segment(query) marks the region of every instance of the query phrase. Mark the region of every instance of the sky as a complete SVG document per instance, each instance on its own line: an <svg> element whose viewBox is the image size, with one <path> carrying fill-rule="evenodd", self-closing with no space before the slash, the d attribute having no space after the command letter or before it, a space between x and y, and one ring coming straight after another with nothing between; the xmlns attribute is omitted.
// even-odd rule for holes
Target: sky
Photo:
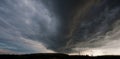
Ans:
<svg viewBox="0 0 120 59"><path fill-rule="evenodd" d="M109 55L114 54L114 55L118 54L120 48L118 47L120 46L119 41L119 28L120 22L119 18L120 10L120 1L118 0L92 0L19 0L21 1L15 0L0 0L0 54L22 54L41 53L58 53L73 54L77 54L86 55L84 54L93 55Z"/></svg>

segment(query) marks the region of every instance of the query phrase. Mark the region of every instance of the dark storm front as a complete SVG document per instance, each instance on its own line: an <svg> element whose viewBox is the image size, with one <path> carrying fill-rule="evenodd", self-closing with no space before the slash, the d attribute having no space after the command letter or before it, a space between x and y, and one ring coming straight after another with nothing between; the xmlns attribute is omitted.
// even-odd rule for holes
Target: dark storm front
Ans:
<svg viewBox="0 0 120 59"><path fill-rule="evenodd" d="M31 53L52 53L56 52L61 53L77 53L81 52L81 53L87 50L95 49L100 49L101 52L108 52L108 51L104 49L108 49L115 50L112 48L118 48L120 45L118 44L113 44L119 42L119 28L120 20L119 22L120 4L119 6L120 1L118 0L74 0L76 1L72 0L19 0L21 1L15 0L1 0L0 3L0 53L4 54L9 53L17 53L15 54L24 53L22 54ZM110 54L110 53L111 52L107 53Z"/></svg>

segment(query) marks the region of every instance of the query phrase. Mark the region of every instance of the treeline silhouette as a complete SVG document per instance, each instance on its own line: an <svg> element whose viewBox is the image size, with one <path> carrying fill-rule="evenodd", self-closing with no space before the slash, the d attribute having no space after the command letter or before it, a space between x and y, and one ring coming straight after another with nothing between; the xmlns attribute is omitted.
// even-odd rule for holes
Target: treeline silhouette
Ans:
<svg viewBox="0 0 120 59"><path fill-rule="evenodd" d="M20 55L10 54L2 54L0 55L0 59L95 59L93 58L97 59L95 58L103 59L116 58L120 58L120 56L118 55L111 55L97 56L93 56L83 55L85 56L81 55L69 55L57 53L58 54L54 53L40 53L36 54L20 54L22 55L18 54Z"/></svg>

